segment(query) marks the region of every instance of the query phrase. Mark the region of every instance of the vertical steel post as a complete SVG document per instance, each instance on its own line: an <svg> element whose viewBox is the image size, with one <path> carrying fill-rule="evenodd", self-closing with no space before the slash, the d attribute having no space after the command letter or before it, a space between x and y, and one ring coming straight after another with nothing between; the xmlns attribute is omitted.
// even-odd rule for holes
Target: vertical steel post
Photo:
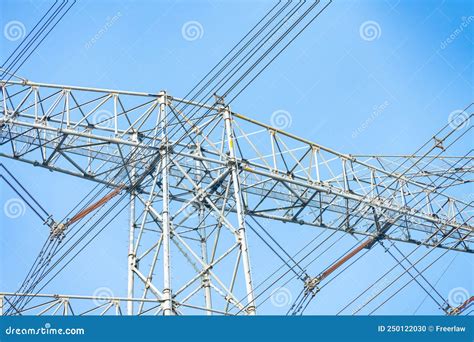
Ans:
<svg viewBox="0 0 474 342"><path fill-rule="evenodd" d="M201 203L198 210L198 220L200 225L199 229L201 241L201 257L204 264L208 264L207 236L206 230L205 215L205 211L204 207ZM212 315L212 301L211 292L209 271L207 269L202 275L202 284L204 291L204 295L205 303L207 311L206 314L208 315ZM195 162L196 170L196 184L199 184L203 175L201 168L200 162L197 158ZM201 151L201 146L199 145L196 149L196 155L202 156Z"/></svg>
<svg viewBox="0 0 474 342"><path fill-rule="evenodd" d="M135 200L136 194L133 189L130 193L130 213L129 236L128 265L128 284L127 297L130 299L134 298L134 269L136 262L136 258L134 245L135 235L134 237L135 227L136 214L135 205ZM133 315L134 309L134 303L132 300L128 300L127 303L127 315ZM135 180L135 174L136 170L132 158L132 167L130 175L132 184ZM137 133L134 133L133 138L134 141L138 141Z"/></svg>
<svg viewBox="0 0 474 342"><path fill-rule="evenodd" d="M239 166L236 160L234 145L234 135L232 127L232 121L230 111L228 107L223 108L223 113L225 128L229 151L229 159L231 170L235 201L236 201L236 208L238 224L238 241L240 245L240 249L242 254L242 259L246 288L248 305L247 306L247 315L256 315L256 310L254 297L250 263L250 259L245 229L245 216L241 190L239 176Z"/></svg>
<svg viewBox="0 0 474 342"><path fill-rule="evenodd" d="M63 302L63 314L64 316L68 316L69 312L68 307L69 309L69 299L67 298L65 298Z"/></svg>
<svg viewBox="0 0 474 342"><path fill-rule="evenodd" d="M201 251L202 259L205 264L208 264L207 245L207 241L205 225L204 218L204 208L200 205L199 212L199 220L203 226L201 229L202 233L201 240ZM205 271L202 276L203 285L204 291L205 302L207 311L207 315L212 315L212 302L209 272Z"/></svg>
<svg viewBox="0 0 474 342"><path fill-rule="evenodd" d="M163 275L163 311L164 315L173 315L171 280L170 259L170 249L171 227L169 211L169 150L167 132L166 107L166 93L162 90L159 95L159 103L160 119L162 131L162 144L160 150L162 158L162 191L163 195L162 212L162 225Z"/></svg>

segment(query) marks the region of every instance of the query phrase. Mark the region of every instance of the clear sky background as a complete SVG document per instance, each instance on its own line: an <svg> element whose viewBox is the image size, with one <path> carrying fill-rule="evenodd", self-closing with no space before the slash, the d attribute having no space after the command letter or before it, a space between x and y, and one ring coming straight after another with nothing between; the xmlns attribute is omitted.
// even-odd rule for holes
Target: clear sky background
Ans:
<svg viewBox="0 0 474 342"><path fill-rule="evenodd" d="M272 113L278 110L290 112L292 120L288 131L342 152L356 154L411 154L446 123L451 112L464 108L473 101L473 51L474 13L472 1L406 1L392 0L337 1L233 103L233 109L259 121L270 123ZM163 89L180 98L253 26L272 5L270 1L97 1L79 0L77 4L17 74L37 82L153 92ZM98 287L109 287L116 296L126 296L127 218L124 214L43 292L49 293L92 294ZM13 220L0 213L0 291L15 291L48 233L31 211L27 210L24 215ZM333 314L394 263L378 246L321 292L308 309L308 314ZM51 213L66 213L91 187L87 182L8 160L2 160ZM472 255L451 252L425 274L446 298L452 289L461 287L473 294ZM416 284L412 284L381 309L377 314L438 314L442 313ZM13 20L19 20L29 31L53 1L3 0L0 4L0 29ZM315 234L315 230L276 223L267 223L279 241L285 241L290 250L295 250ZM252 266L256 283L266 275L259 270L268 268L268 260L250 233ZM203 27L203 37L192 42L182 38L181 26L190 21L198 21ZM366 21L375 21L379 27L376 39L364 40L359 29ZM4 60L20 42L8 40L3 34L0 38L0 60ZM286 313L288 306L273 305L271 300L265 303L261 311L272 314ZM349 236L331 252L338 256L355 242ZM294 300L301 287L301 283L293 282L286 286ZM15 195L2 184L1 205ZM384 108L362 131L358 131L382 104ZM320 264L311 265L310 271L317 275L324 265L324 258ZM459 152L471 148L473 141L464 141L459 147ZM399 245L406 251L412 246Z"/></svg>

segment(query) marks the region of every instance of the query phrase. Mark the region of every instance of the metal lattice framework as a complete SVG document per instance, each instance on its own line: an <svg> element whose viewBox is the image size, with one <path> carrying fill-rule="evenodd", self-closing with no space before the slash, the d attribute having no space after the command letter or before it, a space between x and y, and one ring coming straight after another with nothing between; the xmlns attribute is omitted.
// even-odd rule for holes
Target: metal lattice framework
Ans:
<svg viewBox="0 0 474 342"><path fill-rule="evenodd" d="M256 312L245 220L250 216L340 231L361 236L472 253L473 204L453 197L445 189L466 184L474 166L473 156L439 158L436 153L456 140L458 131L448 134L430 149L429 154L404 156L354 156L340 153L315 143L261 123L234 112L220 100L213 105L190 102L162 92L155 94L9 81L1 85L1 156L107 185L111 188L128 187L131 219L128 265L128 298L107 302L108 309L115 307L121 313L119 303L126 303L128 314L143 314L150 301L157 305L156 313L173 314L191 308L209 313L230 314L240 312L251 314ZM181 258L189 267L172 273L171 264ZM205 306L194 305L193 298L204 295ZM64 298L58 298L55 304L67 309Z"/></svg>

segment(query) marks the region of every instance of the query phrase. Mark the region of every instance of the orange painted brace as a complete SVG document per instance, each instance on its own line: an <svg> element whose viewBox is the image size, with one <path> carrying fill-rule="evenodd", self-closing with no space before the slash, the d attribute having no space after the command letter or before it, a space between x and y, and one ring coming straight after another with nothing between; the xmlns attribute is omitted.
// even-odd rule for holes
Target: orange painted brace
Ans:
<svg viewBox="0 0 474 342"><path fill-rule="evenodd" d="M124 187L124 185L120 185L120 186L116 188L98 201L94 203L85 209L81 211L72 217L67 223L68 226L80 220L89 214L102 206L118 194Z"/></svg>
<svg viewBox="0 0 474 342"><path fill-rule="evenodd" d="M472 296L469 298L463 303L459 306L453 309L450 314L457 314L462 313L463 310L472 302L474 302L474 296Z"/></svg>
<svg viewBox="0 0 474 342"><path fill-rule="evenodd" d="M370 244L374 242L375 238L369 238L364 242L360 245L351 251L333 265L325 271L318 277L320 281L324 279L331 274L347 261L350 259Z"/></svg>

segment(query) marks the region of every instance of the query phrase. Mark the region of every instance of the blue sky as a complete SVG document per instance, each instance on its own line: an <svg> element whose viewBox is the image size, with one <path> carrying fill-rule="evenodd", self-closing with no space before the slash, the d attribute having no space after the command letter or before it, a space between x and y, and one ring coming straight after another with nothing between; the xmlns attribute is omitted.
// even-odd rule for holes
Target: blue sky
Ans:
<svg viewBox="0 0 474 342"><path fill-rule="evenodd" d="M283 109L291 114L292 122L289 131L342 152L356 154L407 154L413 152L446 123L451 112L464 108L473 101L473 43L474 17L473 4L466 1L429 1L366 1L337 1L232 104L233 110L269 124L272 112ZM17 74L32 81L153 92L163 89L180 98L239 40L273 4L269 1L94 1L81 0ZM45 292L90 294L100 286L110 287L116 295L126 295L127 218L124 214L79 258ZM45 238L45 230L29 210L15 221L0 215L0 290L13 291ZM380 249L372 251L318 296L307 312L313 314L332 314L392 264L392 260ZM66 213L87 191L91 184L10 161L4 161L52 213ZM450 267L435 287L446 296L454 287L463 287L473 293L472 256L453 253L443 257L434 269L425 274L435 284L444 268ZM3 0L0 6L1 28L14 19L22 22L28 31L52 1ZM428 298L417 310L425 294L415 283L377 312L384 314L441 313ZM301 227L294 228L298 234L288 234L289 225L270 223L276 238L287 242L290 249L299 246L315 233ZM192 42L182 38L182 26L188 21L198 21L203 27L203 37ZM265 267L265 257L256 249L251 252L256 281L264 276L256 271ZM0 39L0 60L4 60L18 44L2 35ZM378 25L375 39L363 39L360 26L369 21ZM287 307L274 307L267 301L264 312L279 314L286 312ZM343 240L334 253L340 254L355 242L350 237ZM14 194L2 185L1 204ZM382 105L384 109L359 132L358 130ZM287 286L295 298L300 284L292 283ZM472 146L472 140L459 144L459 152ZM321 267L314 264L312 269L316 274Z"/></svg>

